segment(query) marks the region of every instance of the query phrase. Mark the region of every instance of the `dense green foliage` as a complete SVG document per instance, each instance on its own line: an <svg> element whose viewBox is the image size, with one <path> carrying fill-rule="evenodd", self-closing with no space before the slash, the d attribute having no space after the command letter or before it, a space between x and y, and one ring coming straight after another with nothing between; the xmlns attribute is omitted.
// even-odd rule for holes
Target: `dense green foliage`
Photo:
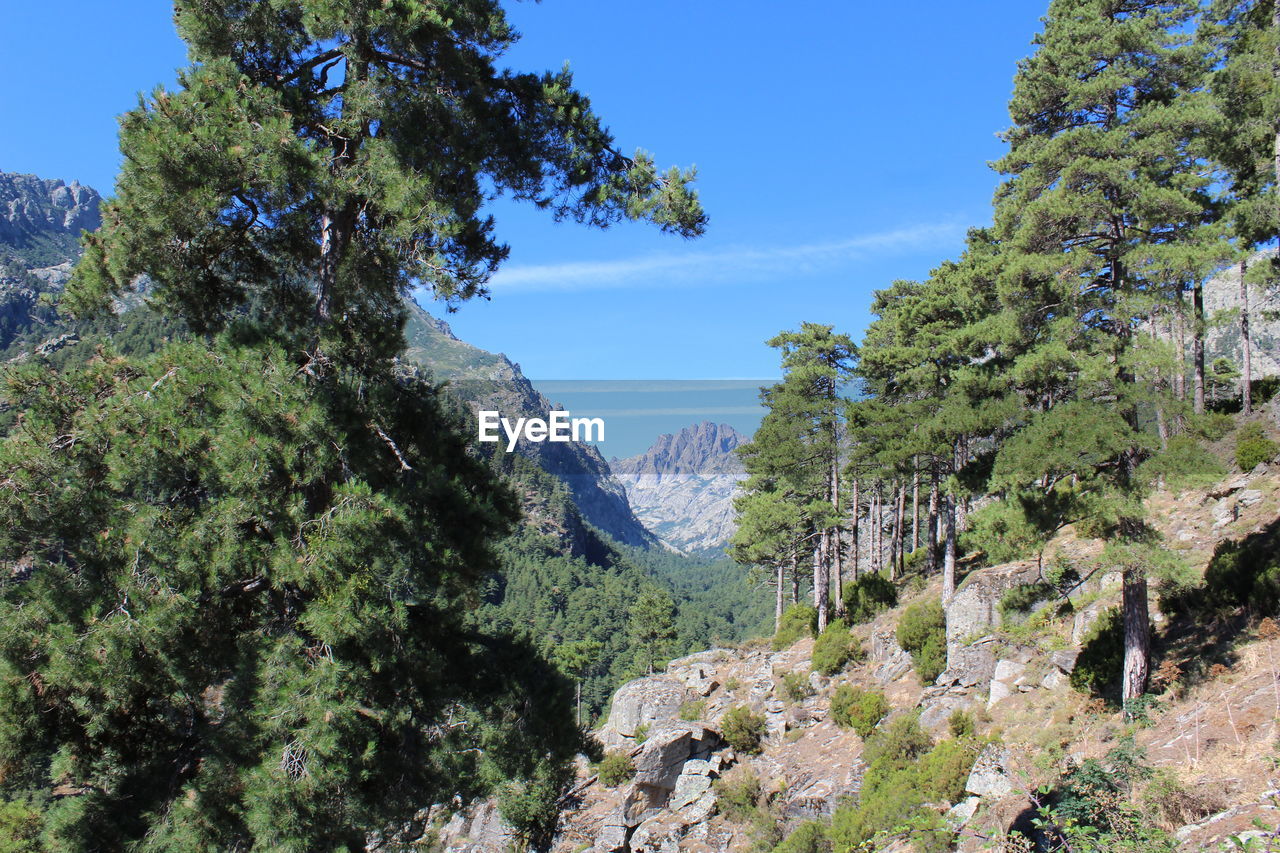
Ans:
<svg viewBox="0 0 1280 853"><path fill-rule="evenodd" d="M615 787L629 780L635 773L635 767L628 753L622 752L608 752L596 767L599 781L607 787Z"/></svg>
<svg viewBox="0 0 1280 853"><path fill-rule="evenodd" d="M810 681L808 674L800 671L793 671L782 674L779 685L782 697L790 702L799 702L813 695L815 691Z"/></svg>
<svg viewBox="0 0 1280 853"><path fill-rule="evenodd" d="M939 851L948 848L952 833L939 813L921 807L926 803L942 801L955 802L963 796L965 783L977 754L977 745L966 739L943 740L935 745L913 715L901 715L871 736L863 754L868 766L857 803L838 809L832 820L830 838L834 850L855 850L877 838L908 833L918 848L927 851Z"/></svg>
<svg viewBox="0 0 1280 853"><path fill-rule="evenodd" d="M829 624L826 629L817 639L814 644L811 663L813 671L826 676L832 676L844 669L846 664L866 656L860 644L850 633L848 625L842 620L837 619Z"/></svg>
<svg viewBox="0 0 1280 853"><path fill-rule="evenodd" d="M862 575L854 582L845 587L844 598L845 617L851 625L869 621L881 612L897 605L898 599L896 585L877 571Z"/></svg>
<svg viewBox="0 0 1280 853"><path fill-rule="evenodd" d="M1058 591L1050 584L1043 582L1018 584L1001 595L998 608L1003 624L1010 624L1025 618L1036 605L1055 597Z"/></svg>
<svg viewBox="0 0 1280 853"><path fill-rule="evenodd" d="M755 713L745 706L736 706L727 710L720 720L721 736L735 751L746 754L758 754L762 748L762 741L767 731L767 721L763 716Z"/></svg>
<svg viewBox="0 0 1280 853"><path fill-rule="evenodd" d="M879 723L891 709L885 696L882 692L845 684L838 687L831 697L830 710L833 721L842 728L851 728L864 740L869 738Z"/></svg>
<svg viewBox="0 0 1280 853"><path fill-rule="evenodd" d="M359 845L367 828L418 808L423 798L483 789L505 778L530 782L566 772L579 736L563 711L568 685L528 648L469 620L466 595L494 560L490 542L510 524L512 497L467 454L456 420L430 385L407 377L370 388L331 381L320 391L298 375L283 350L226 344L212 350L181 344L143 361L108 360L60 375L36 369L10 374L5 395L24 412L0 453L11 487L0 494L3 559L27 566L28 577L4 589L0 656L5 696L0 708L0 746L7 792L39 792L57 784L81 792L52 802L44 815L49 843L75 848L119 847L145 836L150 849L233 846L240 837L315 849ZM407 472L369 423L394 431ZM448 717L468 725L434 730L429 721ZM200 802L198 810L166 807L180 797Z"/></svg>
<svg viewBox="0 0 1280 853"><path fill-rule="evenodd" d="M775 650L786 649L804 636L817 636L817 609L807 604L794 604L784 611L780 624L773 638L772 645Z"/></svg>
<svg viewBox="0 0 1280 853"><path fill-rule="evenodd" d="M1243 425L1237 432L1235 447L1235 460L1239 469L1248 472L1259 464L1273 461L1280 452L1280 444L1268 437L1264 431L1261 424L1255 421Z"/></svg>
<svg viewBox="0 0 1280 853"><path fill-rule="evenodd" d="M920 601L910 606L903 612L896 629L896 637L900 646L910 653L914 667L922 683L929 684L937 678L946 667L946 636L945 615L941 606L937 601Z"/></svg>
<svg viewBox="0 0 1280 853"><path fill-rule="evenodd" d="M801 824L788 835L786 839L774 847L772 853L831 853L832 848L828 838L827 828L822 824L810 821Z"/></svg>
<svg viewBox="0 0 1280 853"><path fill-rule="evenodd" d="M1139 479L1146 483L1161 483L1174 490L1206 487L1222 479L1227 473L1226 467L1191 434L1181 434L1170 438L1165 449L1158 452L1142 463L1138 470Z"/></svg>

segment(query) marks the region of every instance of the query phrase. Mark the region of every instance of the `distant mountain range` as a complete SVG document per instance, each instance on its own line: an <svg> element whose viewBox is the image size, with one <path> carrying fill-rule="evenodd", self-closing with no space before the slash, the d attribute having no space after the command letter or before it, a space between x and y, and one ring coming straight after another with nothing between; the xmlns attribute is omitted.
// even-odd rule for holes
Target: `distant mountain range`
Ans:
<svg viewBox="0 0 1280 853"><path fill-rule="evenodd" d="M728 425L706 421L676 433L663 435L645 453L625 459L612 459L610 465L614 474L623 484L632 508L638 518L666 544L688 553L719 549L728 543L736 528L732 501L746 472L734 450L748 439Z"/></svg>
<svg viewBox="0 0 1280 853"><path fill-rule="evenodd" d="M0 172L0 348L10 360L22 360L79 343L75 328L55 310L56 300L79 254L79 232L99 227L101 195L80 184ZM473 408L497 409L508 417L546 416L555 406L535 389L513 361L459 340L446 324L406 297L407 314L405 362L416 364L448 383L453 394ZM658 542L632 513L624 490L595 446L581 443L524 443L516 451L561 482L582 520L623 544L647 548ZM561 520L561 534L579 545L586 540L578 519ZM128 299L129 307L142 304L140 299ZM528 511L537 503L530 494Z"/></svg>

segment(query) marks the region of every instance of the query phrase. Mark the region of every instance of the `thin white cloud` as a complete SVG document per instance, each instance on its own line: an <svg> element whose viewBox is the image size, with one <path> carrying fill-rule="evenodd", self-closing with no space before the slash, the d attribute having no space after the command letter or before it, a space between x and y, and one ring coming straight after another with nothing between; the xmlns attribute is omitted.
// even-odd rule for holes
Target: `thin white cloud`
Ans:
<svg viewBox="0 0 1280 853"><path fill-rule="evenodd" d="M634 285L652 286L667 283L743 281L789 272L812 272L870 254L958 242L964 235L964 226L948 223L923 225L863 235L843 240L792 246L730 248L716 251L660 254L609 261L517 266L500 269L491 280L492 289L515 292L564 291L623 288Z"/></svg>

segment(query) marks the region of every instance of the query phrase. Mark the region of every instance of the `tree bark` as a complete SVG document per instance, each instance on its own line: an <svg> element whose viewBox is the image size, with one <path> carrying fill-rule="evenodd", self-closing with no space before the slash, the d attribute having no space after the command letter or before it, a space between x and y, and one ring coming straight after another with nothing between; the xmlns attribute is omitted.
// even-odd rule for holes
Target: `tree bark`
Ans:
<svg viewBox="0 0 1280 853"><path fill-rule="evenodd" d="M1241 314L1240 326L1242 345L1242 375L1241 380L1242 410L1245 415L1252 414L1252 361L1248 287L1246 283L1247 265L1247 260L1242 259L1240 263L1240 292ZM1280 10L1280 3L1276 6Z"/></svg>
<svg viewBox="0 0 1280 853"><path fill-rule="evenodd" d="M827 576L826 555L828 533L824 530L821 535L818 548L814 550L813 581L813 595L814 605L817 612L817 625L819 634L826 629L828 618L828 588L829 584Z"/></svg>
<svg viewBox="0 0 1280 853"><path fill-rule="evenodd" d="M853 491L852 500L853 515L852 536L852 562L853 566L852 579L856 584L859 574L860 546L860 518L859 479L855 477L852 484Z"/></svg>
<svg viewBox="0 0 1280 853"><path fill-rule="evenodd" d="M904 555L905 535L904 525L905 521L905 484L899 483L897 487L897 498L895 503L893 540L891 548L891 557L893 561L892 578L896 579L901 576L905 563Z"/></svg>
<svg viewBox="0 0 1280 853"><path fill-rule="evenodd" d="M784 598L785 570L783 564L779 563L776 569L775 621L775 634L781 629L782 617L785 609Z"/></svg>
<svg viewBox="0 0 1280 853"><path fill-rule="evenodd" d="M944 511L945 525L943 559L943 579L942 600L944 605L949 602L955 590L956 548L956 500L953 492L947 491L944 500Z"/></svg>
<svg viewBox="0 0 1280 853"><path fill-rule="evenodd" d="M928 573L931 574L937 570L937 559L936 544L938 536L938 502L939 496L936 466L931 460L930 469L930 478L931 482L929 497L925 547L928 549L926 553L926 564Z"/></svg>
<svg viewBox="0 0 1280 853"><path fill-rule="evenodd" d="M1128 701L1143 695L1147 686L1150 650L1150 640L1146 576L1140 569L1125 569L1123 576L1123 604L1124 658L1122 678L1122 701Z"/></svg>
<svg viewBox="0 0 1280 853"><path fill-rule="evenodd" d="M839 462L838 458L833 458L831 466L832 490L831 488L833 516L836 522L832 537L832 561L835 580L835 609L838 616L843 616L845 611L843 596L843 544L841 535L840 490Z"/></svg>
<svg viewBox="0 0 1280 853"><path fill-rule="evenodd" d="M797 551L793 546L790 565L792 582L791 601L793 605L798 604L800 584L798 566L798 556Z"/></svg>
<svg viewBox="0 0 1280 853"><path fill-rule="evenodd" d="M1185 299L1184 292L1180 290L1178 294L1178 307L1174 319L1174 332L1178 357L1177 368L1174 375L1174 393L1179 401L1186 401L1186 373L1185 308Z"/></svg>
<svg viewBox="0 0 1280 853"><path fill-rule="evenodd" d="M1193 411L1197 414L1203 414L1205 410L1205 394L1206 390L1205 377L1204 311L1203 290L1202 283L1197 281L1193 288L1193 369L1194 373L1193 386Z"/></svg>
<svg viewBox="0 0 1280 853"><path fill-rule="evenodd" d="M912 515L912 553L919 549L920 493L920 479L918 465L918 457L913 457Z"/></svg>

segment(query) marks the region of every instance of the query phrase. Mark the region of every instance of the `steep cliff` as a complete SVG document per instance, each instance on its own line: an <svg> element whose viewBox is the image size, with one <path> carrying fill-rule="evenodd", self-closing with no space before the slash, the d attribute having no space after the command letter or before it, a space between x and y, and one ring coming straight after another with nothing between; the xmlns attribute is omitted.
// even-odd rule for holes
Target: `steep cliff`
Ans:
<svg viewBox="0 0 1280 853"><path fill-rule="evenodd" d="M735 529L735 517L732 501L746 472L734 450L748 440L730 426L706 421L673 434L664 434L643 454L625 459L612 459L609 466L624 486L630 503L638 518L664 542L683 551L692 552L718 548L728 543Z"/></svg>

